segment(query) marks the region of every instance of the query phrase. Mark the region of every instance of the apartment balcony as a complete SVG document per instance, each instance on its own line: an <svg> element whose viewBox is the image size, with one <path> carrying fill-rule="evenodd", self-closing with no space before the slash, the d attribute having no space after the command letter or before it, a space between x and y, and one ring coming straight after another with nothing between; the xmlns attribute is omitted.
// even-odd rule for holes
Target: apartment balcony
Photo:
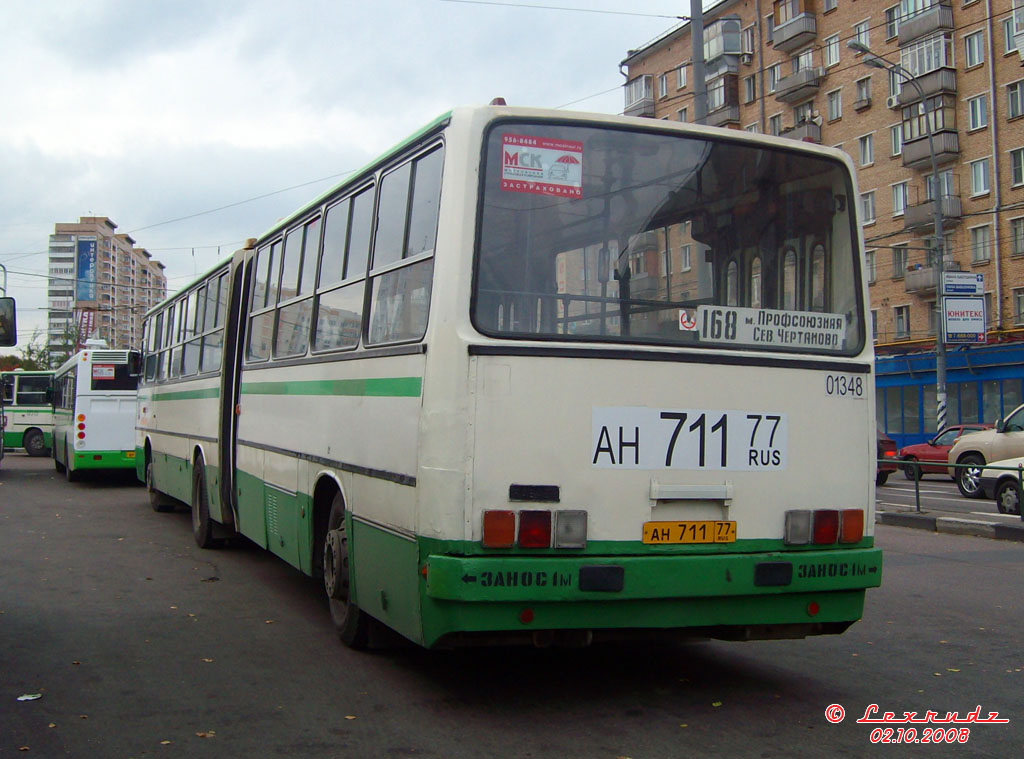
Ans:
<svg viewBox="0 0 1024 759"><path fill-rule="evenodd" d="M903 219L905 230L930 227L934 224L934 202L929 200L923 203L907 206ZM959 195L946 195L941 198L942 225L946 229L958 225L961 221L963 216L961 200Z"/></svg>
<svg viewBox="0 0 1024 759"><path fill-rule="evenodd" d="M898 45L903 46L936 31L954 29L953 14L951 3L947 0L941 0L929 8L909 18L901 19L898 28Z"/></svg>
<svg viewBox="0 0 1024 759"><path fill-rule="evenodd" d="M772 31L772 44L775 49L789 53L811 42L817 35L815 14L805 12L782 24L774 27Z"/></svg>
<svg viewBox="0 0 1024 759"><path fill-rule="evenodd" d="M780 136L791 139L821 144L821 126L812 122L803 122L780 132Z"/></svg>
<svg viewBox="0 0 1024 759"><path fill-rule="evenodd" d="M712 126L723 126L729 124L738 124L740 120L739 105L726 105L718 108L714 111L707 114L706 121L707 125Z"/></svg>
<svg viewBox="0 0 1024 759"><path fill-rule="evenodd" d="M792 104L806 99L816 94L824 77L824 70L819 67L811 67L802 69L781 79L776 86L775 98L779 101Z"/></svg>
<svg viewBox="0 0 1024 759"><path fill-rule="evenodd" d="M856 112L861 112L871 107L872 103L872 99L870 96L865 98L861 98L854 101L853 107Z"/></svg>
<svg viewBox="0 0 1024 759"><path fill-rule="evenodd" d="M938 283L938 268L934 266L920 266L906 272L904 279L905 291L909 293L924 293L936 291ZM944 271L958 272L963 270L959 263L949 257L945 257L943 263Z"/></svg>
<svg viewBox="0 0 1024 759"><path fill-rule="evenodd" d="M957 95L956 69L943 67L914 78L926 98L942 94ZM906 82L902 87L898 99L900 105L907 105L921 100L916 88Z"/></svg>
<svg viewBox="0 0 1024 759"><path fill-rule="evenodd" d="M928 173L931 173L931 156L928 138L924 137L904 144L902 151L902 162L904 167ZM940 166L955 160L960 154L958 135L957 131L941 131L934 134L935 154L936 164Z"/></svg>
<svg viewBox="0 0 1024 759"><path fill-rule="evenodd" d="M653 117L655 113L655 104L653 88L653 75L646 74L638 77L627 83L624 88L625 98L624 116L644 116Z"/></svg>

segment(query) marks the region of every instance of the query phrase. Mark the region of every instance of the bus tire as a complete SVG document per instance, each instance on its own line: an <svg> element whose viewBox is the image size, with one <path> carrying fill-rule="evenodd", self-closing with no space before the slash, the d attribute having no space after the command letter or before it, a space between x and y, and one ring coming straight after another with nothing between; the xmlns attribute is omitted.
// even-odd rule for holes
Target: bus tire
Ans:
<svg viewBox="0 0 1024 759"><path fill-rule="evenodd" d="M33 428L25 432L23 440L23 447L30 457L40 457L46 454L47 450L43 433L39 429Z"/></svg>
<svg viewBox="0 0 1024 759"><path fill-rule="evenodd" d="M145 476L145 485L150 504L152 509L157 512L169 512L174 510L174 505L167 496L155 488L154 466L151 459L146 461Z"/></svg>
<svg viewBox="0 0 1024 759"><path fill-rule="evenodd" d="M345 645L355 649L365 648L368 642L369 624L368 618L349 597L350 585L350 568L348 542L345 521L345 511L341 493L337 492L332 503L323 550L323 564L324 586L328 599L332 620L340 638Z"/></svg>
<svg viewBox="0 0 1024 759"><path fill-rule="evenodd" d="M59 461L57 453L57 447L53 446L51 450L54 466L55 470L59 473L63 474L65 471L65 466Z"/></svg>
<svg viewBox="0 0 1024 759"><path fill-rule="evenodd" d="M223 540L214 536L214 526L209 511L209 500L206 485L205 468L201 458L196 461L193 471L192 488L192 502L191 506L193 533L196 544L202 549L216 548L223 545Z"/></svg>
<svg viewBox="0 0 1024 759"><path fill-rule="evenodd" d="M72 460L69 455L69 451L66 439L65 442L64 448L65 462L65 468L64 472L68 482L75 482L80 480L80 473L74 470L73 467Z"/></svg>

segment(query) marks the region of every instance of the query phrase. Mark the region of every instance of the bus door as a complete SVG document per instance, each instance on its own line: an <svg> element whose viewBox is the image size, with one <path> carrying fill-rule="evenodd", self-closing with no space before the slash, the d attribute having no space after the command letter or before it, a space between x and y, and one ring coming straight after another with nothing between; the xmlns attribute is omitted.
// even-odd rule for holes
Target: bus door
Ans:
<svg viewBox="0 0 1024 759"><path fill-rule="evenodd" d="M221 503L230 505L237 516L238 510L236 480L237 450L237 410L239 405L240 377L245 342L241 337L245 327L245 312L254 257L247 255L232 263L227 316L225 323L225 350L221 380L221 398L218 440L221 468ZM233 349L227 350L230 345Z"/></svg>

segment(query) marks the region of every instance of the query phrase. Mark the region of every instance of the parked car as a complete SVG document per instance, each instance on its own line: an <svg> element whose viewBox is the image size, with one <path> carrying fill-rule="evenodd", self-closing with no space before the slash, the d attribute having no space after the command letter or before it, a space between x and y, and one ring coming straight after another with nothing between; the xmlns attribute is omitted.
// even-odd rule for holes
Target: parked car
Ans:
<svg viewBox="0 0 1024 759"><path fill-rule="evenodd" d="M984 495L979 486L978 480L984 465L991 462L1024 456L1024 405L1020 405L1004 419L997 422L994 428L962 436L951 448L947 460L949 465L959 464L963 466L957 467L950 466L949 474L954 477L962 495L971 498L978 498Z"/></svg>
<svg viewBox="0 0 1024 759"><path fill-rule="evenodd" d="M1024 456L993 462L981 471L978 477L979 488L986 498L994 499L1000 513L1019 515L1021 506L1020 473L1019 467L1024 464Z"/></svg>
<svg viewBox="0 0 1024 759"><path fill-rule="evenodd" d="M877 456L878 462L876 472L876 486L884 485L891 473L896 471L899 467L898 462L898 447L894 440L893 440L878 428L877 433Z"/></svg>
<svg viewBox="0 0 1024 759"><path fill-rule="evenodd" d="M908 480L920 479L924 474L937 474L948 475L948 455L951 448L962 435L991 428L991 424L962 424L948 426L927 442L903 447L899 450L900 467Z"/></svg>

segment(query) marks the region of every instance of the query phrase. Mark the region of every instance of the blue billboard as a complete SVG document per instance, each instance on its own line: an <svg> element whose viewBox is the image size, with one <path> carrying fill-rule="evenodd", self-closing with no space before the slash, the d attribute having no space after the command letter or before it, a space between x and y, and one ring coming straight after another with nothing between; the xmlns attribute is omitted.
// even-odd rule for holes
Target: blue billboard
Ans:
<svg viewBox="0 0 1024 759"><path fill-rule="evenodd" d="M76 300L83 301L96 301L96 255L97 245L95 240L78 240L77 247L76 290Z"/></svg>

